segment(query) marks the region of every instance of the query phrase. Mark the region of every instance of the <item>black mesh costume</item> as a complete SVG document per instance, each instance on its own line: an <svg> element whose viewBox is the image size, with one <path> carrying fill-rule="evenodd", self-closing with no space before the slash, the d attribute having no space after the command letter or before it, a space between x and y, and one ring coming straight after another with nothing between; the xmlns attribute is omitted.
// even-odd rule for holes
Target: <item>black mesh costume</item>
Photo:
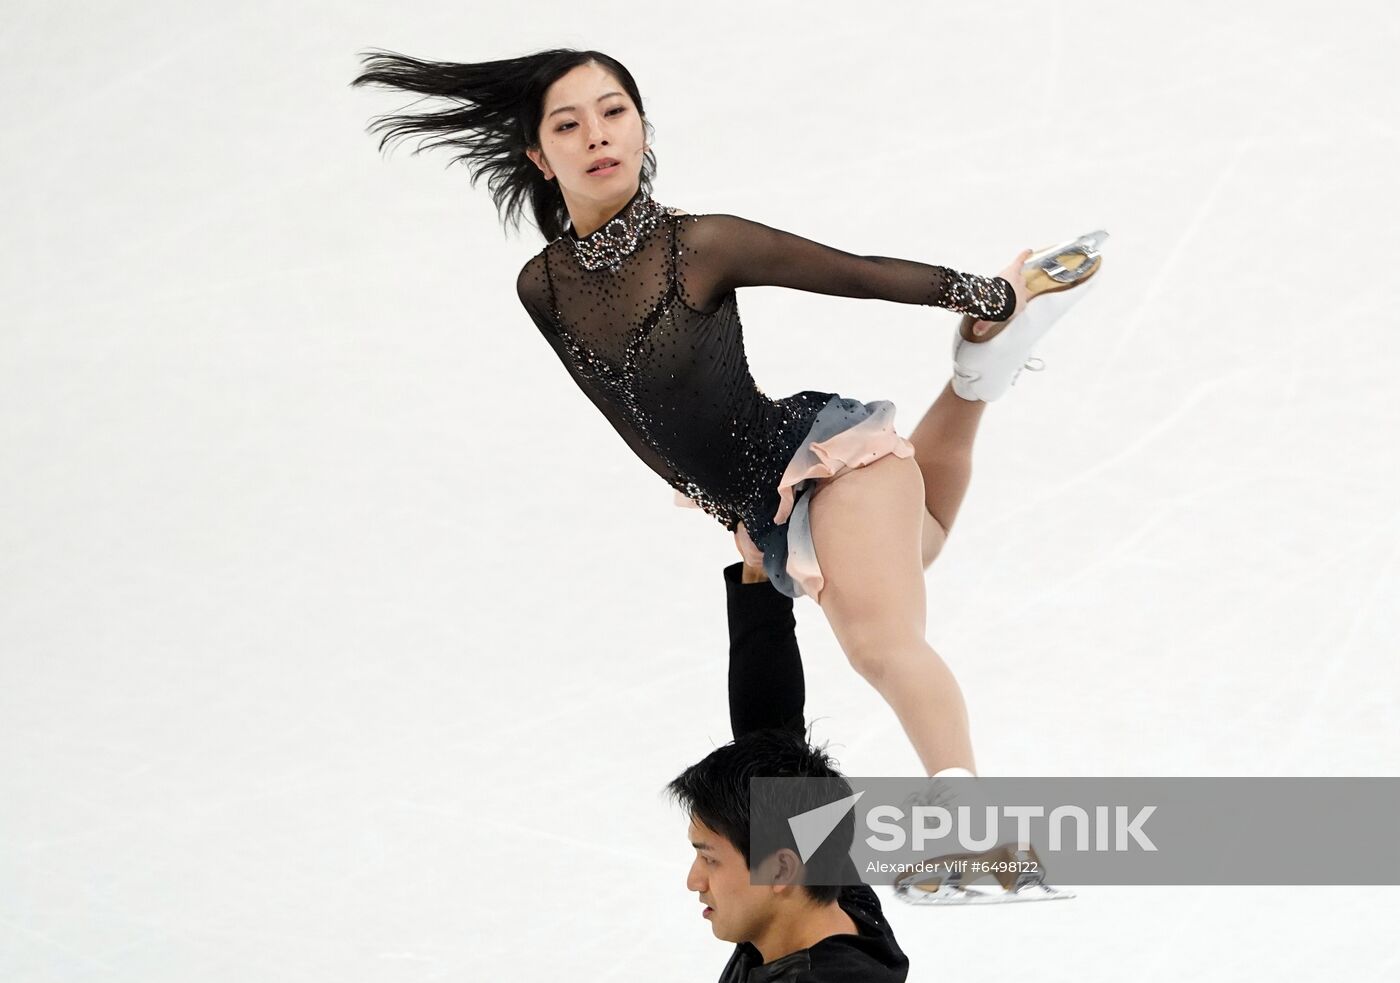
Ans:
<svg viewBox="0 0 1400 983"><path fill-rule="evenodd" d="M741 286L776 285L832 295L935 306L997 322L1011 316L1016 301L1010 284L1001 277L984 278L904 259L855 255L728 214L691 215L660 205L640 187L626 205L599 229L580 239L571 228L526 263L516 283L520 301L573 378L646 465L733 531L739 521L760 545L774 531L779 479L818 415L835 394L805 391L775 401L757 388L747 364L735 291Z"/></svg>

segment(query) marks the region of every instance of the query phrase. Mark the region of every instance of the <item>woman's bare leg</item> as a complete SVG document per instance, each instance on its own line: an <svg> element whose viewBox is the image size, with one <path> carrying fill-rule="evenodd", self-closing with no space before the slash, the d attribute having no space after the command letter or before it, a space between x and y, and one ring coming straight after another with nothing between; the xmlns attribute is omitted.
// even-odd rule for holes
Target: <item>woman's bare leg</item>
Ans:
<svg viewBox="0 0 1400 983"><path fill-rule="evenodd" d="M826 581L818 601L851 664L893 708L928 774L953 766L974 770L966 709L960 689L950 670L925 640L925 585L920 553L921 526L925 521L925 501L919 464L914 459L889 456L830 480L811 493L809 516L814 547Z"/></svg>
<svg viewBox="0 0 1400 983"><path fill-rule="evenodd" d="M973 445L986 403L966 400L954 394L950 380L910 436L923 478L925 503L927 514L923 536L922 562L925 570L938 554L952 526L970 483ZM975 319L964 316L960 331Z"/></svg>

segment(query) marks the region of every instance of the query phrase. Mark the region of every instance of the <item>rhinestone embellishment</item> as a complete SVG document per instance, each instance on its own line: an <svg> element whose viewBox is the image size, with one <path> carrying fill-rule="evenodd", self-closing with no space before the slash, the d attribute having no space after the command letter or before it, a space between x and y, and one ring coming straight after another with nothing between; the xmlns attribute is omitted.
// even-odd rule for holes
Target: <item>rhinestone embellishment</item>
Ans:
<svg viewBox="0 0 1400 983"><path fill-rule="evenodd" d="M570 238L579 265L590 272L606 268L615 270L624 258L632 253L651 231L655 229L666 210L649 195L639 191L632 201L616 216L587 236L580 238L571 233Z"/></svg>
<svg viewBox="0 0 1400 983"><path fill-rule="evenodd" d="M1014 302L1014 296L1007 281L999 276L989 278L966 274L940 266L943 271L942 287L933 298L932 304L957 313L970 314L986 319L1003 320L1011 315Z"/></svg>

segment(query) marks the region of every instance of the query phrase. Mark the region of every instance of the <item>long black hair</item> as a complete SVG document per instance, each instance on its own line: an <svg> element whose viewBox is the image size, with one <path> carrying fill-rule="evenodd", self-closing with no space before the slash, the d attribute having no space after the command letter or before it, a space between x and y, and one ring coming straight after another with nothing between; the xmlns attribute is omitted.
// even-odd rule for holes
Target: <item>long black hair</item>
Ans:
<svg viewBox="0 0 1400 983"><path fill-rule="evenodd" d="M375 84L447 99L457 104L456 108L418 114L392 114L378 118L368 127L371 133L387 129L378 146L381 151L390 140L413 133L446 135L414 150L413 154L445 144L463 149L448 164L465 161L474 187L483 172L503 225L513 225L518 231L522 212L527 204L536 227L550 242L563 233L568 214L557 180L547 180L524 151L539 148L538 133L544 114L543 95L556 80L579 65L597 64L613 74L630 97L649 132L640 93L629 70L614 58L598 51L561 48L503 60L474 63L434 62L382 51L360 54L368 69L351 82L352 86ZM640 177L640 188L649 195L656 170L656 158L649 147L645 152Z"/></svg>

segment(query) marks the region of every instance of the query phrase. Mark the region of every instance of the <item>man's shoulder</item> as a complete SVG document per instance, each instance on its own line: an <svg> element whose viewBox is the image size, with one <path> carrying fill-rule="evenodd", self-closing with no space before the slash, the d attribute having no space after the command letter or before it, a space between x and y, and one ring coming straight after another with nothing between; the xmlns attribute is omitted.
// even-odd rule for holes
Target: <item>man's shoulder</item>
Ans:
<svg viewBox="0 0 1400 983"><path fill-rule="evenodd" d="M794 983L837 983L905 983L908 972L908 961L898 949L888 952L873 946L864 937L846 936L833 936L806 950L808 964L804 974L791 977Z"/></svg>
<svg viewBox="0 0 1400 983"><path fill-rule="evenodd" d="M905 983L907 976L907 962L901 955L894 965L871 951L866 941L852 935L828 937L809 948L800 950L766 964L750 968L745 974L722 978L721 983Z"/></svg>
<svg viewBox="0 0 1400 983"><path fill-rule="evenodd" d="M900 948L885 917L878 896L867 884L855 884L842 887L837 902L856 924L858 935L843 934L827 937L811 948L811 979L815 981L836 980L870 981L874 983L903 983L907 978L908 960Z"/></svg>
<svg viewBox="0 0 1400 983"><path fill-rule="evenodd" d="M721 973L718 983L747 983L749 971L760 964L761 960L754 946L748 943L738 943Z"/></svg>

